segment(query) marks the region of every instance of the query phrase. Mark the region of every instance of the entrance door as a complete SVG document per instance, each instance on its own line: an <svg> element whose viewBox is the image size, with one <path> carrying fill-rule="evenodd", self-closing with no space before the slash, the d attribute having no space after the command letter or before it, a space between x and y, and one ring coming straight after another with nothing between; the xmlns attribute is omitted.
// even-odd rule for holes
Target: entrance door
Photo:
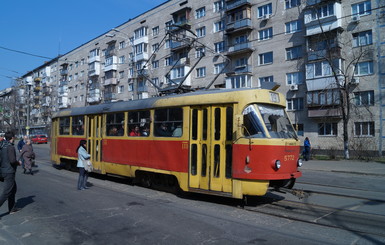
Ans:
<svg viewBox="0 0 385 245"><path fill-rule="evenodd" d="M190 113L191 122L190 129L190 157L189 180L189 187L224 192L232 192L231 170L232 164L232 143L233 121L233 111L232 106L222 105L218 106L212 106L192 107Z"/></svg>
<svg viewBox="0 0 385 245"><path fill-rule="evenodd" d="M92 116L88 116L88 123L87 138L89 151L91 156L91 160L93 164L94 170L92 171L97 172L102 172L101 160L102 158L101 152L102 142L102 116L100 115L90 115Z"/></svg>

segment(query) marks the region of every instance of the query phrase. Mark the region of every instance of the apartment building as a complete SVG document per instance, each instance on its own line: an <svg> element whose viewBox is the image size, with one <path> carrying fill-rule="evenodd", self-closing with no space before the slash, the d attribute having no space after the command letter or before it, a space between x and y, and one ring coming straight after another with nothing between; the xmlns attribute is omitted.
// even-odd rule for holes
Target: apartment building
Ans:
<svg viewBox="0 0 385 245"><path fill-rule="evenodd" d="M125 100L134 100L157 96L161 93L173 93L205 88L269 88L284 93L287 98L287 109L301 139L309 137L315 150L330 152L343 150L343 135L348 133L351 149L360 152L383 153L383 118L381 96L385 81L384 60L385 4L378 0L330 0L283 0L279 1L263 0L170 0L110 30L50 62L22 78L32 79L34 93L39 86L49 84L51 98L42 102L40 97L32 100L39 106L32 118L44 116L43 105L49 105L50 112L67 108Z"/></svg>

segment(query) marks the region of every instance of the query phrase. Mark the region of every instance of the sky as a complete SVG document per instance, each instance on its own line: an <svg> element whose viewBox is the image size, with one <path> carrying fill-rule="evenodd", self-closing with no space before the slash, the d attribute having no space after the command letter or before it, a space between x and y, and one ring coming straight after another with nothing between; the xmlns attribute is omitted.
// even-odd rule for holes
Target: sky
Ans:
<svg viewBox="0 0 385 245"><path fill-rule="evenodd" d="M12 82L15 78L23 75L60 54L64 54L118 26L139 15L167 1L165 0L141 0L137 2L133 0L68 0L64 1L52 0L14 0L10 1L1 1L0 6L0 91L11 86Z"/></svg>

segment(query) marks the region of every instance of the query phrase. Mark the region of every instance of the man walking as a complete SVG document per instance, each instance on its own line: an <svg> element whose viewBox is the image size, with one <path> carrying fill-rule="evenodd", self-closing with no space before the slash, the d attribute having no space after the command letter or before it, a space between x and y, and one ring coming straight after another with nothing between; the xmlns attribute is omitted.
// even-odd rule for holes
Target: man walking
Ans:
<svg viewBox="0 0 385 245"><path fill-rule="evenodd" d="M15 198L17 187L15 179L16 169L19 164L16 158L16 153L14 145L14 133L8 131L5 135L5 140L0 142L1 166L1 174L4 179L3 191L0 196L0 208L4 202L8 199L8 210L10 214L14 213L21 210L15 207Z"/></svg>

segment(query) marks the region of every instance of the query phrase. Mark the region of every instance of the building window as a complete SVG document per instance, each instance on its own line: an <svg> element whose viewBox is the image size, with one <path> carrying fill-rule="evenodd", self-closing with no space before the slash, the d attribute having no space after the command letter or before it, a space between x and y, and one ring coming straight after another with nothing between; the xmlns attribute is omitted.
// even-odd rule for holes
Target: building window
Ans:
<svg viewBox="0 0 385 245"><path fill-rule="evenodd" d="M155 69L159 67L159 60L153 60L152 63L152 68Z"/></svg>
<svg viewBox="0 0 385 245"><path fill-rule="evenodd" d="M221 42L219 42L214 44L216 54L217 53L219 53L224 52L225 46L225 42L223 41Z"/></svg>
<svg viewBox="0 0 385 245"><path fill-rule="evenodd" d="M222 1L217 1L213 3L213 12L219 12L223 10L224 10L224 5L225 7L224 0L220 0Z"/></svg>
<svg viewBox="0 0 385 245"><path fill-rule="evenodd" d="M159 43L156 43L152 45L152 52L157 52L159 49Z"/></svg>
<svg viewBox="0 0 385 245"><path fill-rule="evenodd" d="M301 4L301 0L285 0L285 9L288 9L302 5Z"/></svg>
<svg viewBox="0 0 385 245"><path fill-rule="evenodd" d="M237 76L233 76L230 78L231 84L231 88L250 88L251 86L251 80L249 76L245 75L241 75Z"/></svg>
<svg viewBox="0 0 385 245"><path fill-rule="evenodd" d="M119 59L119 64L125 64L125 56L123 55L124 56L120 56Z"/></svg>
<svg viewBox="0 0 385 245"><path fill-rule="evenodd" d="M224 20L219 21L214 23L214 32L216 32L223 31L225 26L225 24Z"/></svg>
<svg viewBox="0 0 385 245"><path fill-rule="evenodd" d="M303 110L304 108L304 99L302 98L290 98L292 99L287 99L287 110L291 111L298 110Z"/></svg>
<svg viewBox="0 0 385 245"><path fill-rule="evenodd" d="M355 136L374 136L374 122L355 122Z"/></svg>
<svg viewBox="0 0 385 245"><path fill-rule="evenodd" d="M121 41L119 44L119 49L123 49L127 46L126 45L125 41Z"/></svg>
<svg viewBox="0 0 385 245"><path fill-rule="evenodd" d="M263 77L260 77L259 80L260 83L273 82L274 82L274 77L272 76L267 76Z"/></svg>
<svg viewBox="0 0 385 245"><path fill-rule="evenodd" d="M247 65L248 63L248 59L244 57L237 59L235 63L235 67L237 68L239 67L243 67Z"/></svg>
<svg viewBox="0 0 385 245"><path fill-rule="evenodd" d="M362 2L355 4L352 5L352 15L370 15L371 13L371 1L364 1L366 2Z"/></svg>
<svg viewBox="0 0 385 245"><path fill-rule="evenodd" d="M156 77L152 79L153 84L156 84L154 85L159 86L159 79L160 78Z"/></svg>
<svg viewBox="0 0 385 245"><path fill-rule="evenodd" d="M196 73L198 78L205 77L206 75L206 67L201 67L196 69Z"/></svg>
<svg viewBox="0 0 385 245"><path fill-rule="evenodd" d="M332 105L339 105L341 100L340 99L340 91L335 89L334 90L330 89L326 91L316 91L308 92L307 95L307 105L311 107L317 106Z"/></svg>
<svg viewBox="0 0 385 245"><path fill-rule="evenodd" d="M218 63L220 64L215 64L214 67L214 74L218 74L222 73L225 66L225 63Z"/></svg>
<svg viewBox="0 0 385 245"><path fill-rule="evenodd" d="M152 36L156 36L159 35L159 26L155 26L157 27L152 28Z"/></svg>
<svg viewBox="0 0 385 245"><path fill-rule="evenodd" d="M302 46L294 46L296 47L286 48L286 60L293 60L298 59L302 57Z"/></svg>
<svg viewBox="0 0 385 245"><path fill-rule="evenodd" d="M201 18L205 16L205 7L203 7L196 10L196 16L195 14L196 19L197 19Z"/></svg>
<svg viewBox="0 0 385 245"><path fill-rule="evenodd" d="M266 52L268 53L259 54L259 65L272 64L273 62L273 52Z"/></svg>
<svg viewBox="0 0 385 245"><path fill-rule="evenodd" d="M262 30L259 31L259 39L260 41L270 39L273 37L273 28L271 28L273 27Z"/></svg>
<svg viewBox="0 0 385 245"><path fill-rule="evenodd" d="M332 74L332 70L329 63L326 61L323 61L319 62L307 64L306 65L306 78L309 79L326 76L330 76Z"/></svg>
<svg viewBox="0 0 385 245"><path fill-rule="evenodd" d="M371 61L366 61L368 62L363 62L357 63L355 67L354 74L358 76L363 75L368 75L373 74L373 62Z"/></svg>
<svg viewBox="0 0 385 245"><path fill-rule="evenodd" d="M165 60L165 66L169 66L173 64L172 63L173 61L171 55L170 57L166 57Z"/></svg>
<svg viewBox="0 0 385 245"><path fill-rule="evenodd" d="M172 40L171 39L167 39L165 42L165 48L170 48L171 46Z"/></svg>
<svg viewBox="0 0 385 245"><path fill-rule="evenodd" d="M134 32L134 39L138 39L143 37L146 36L147 36L147 27L143 27L136 29Z"/></svg>
<svg viewBox="0 0 385 245"><path fill-rule="evenodd" d="M122 94L124 90L124 86L122 85L118 87L118 91L119 95L121 92Z"/></svg>
<svg viewBox="0 0 385 245"><path fill-rule="evenodd" d="M316 20L328 17L334 15L334 3L330 3L325 5L318 7L320 8L313 9L311 13L311 20Z"/></svg>
<svg viewBox="0 0 385 245"><path fill-rule="evenodd" d="M295 84L302 84L303 82L303 76L301 72L296 72L292 73L287 73L286 76L286 81L288 85Z"/></svg>
<svg viewBox="0 0 385 245"><path fill-rule="evenodd" d="M185 76L185 72L184 74L185 70L183 66L181 67L179 67L172 69L170 73L171 73L171 79L175 79L182 78Z"/></svg>
<svg viewBox="0 0 385 245"><path fill-rule="evenodd" d="M358 106L369 106L374 105L374 91L360 91L362 92L358 92L354 93L355 97L355 104Z"/></svg>
<svg viewBox="0 0 385 245"><path fill-rule="evenodd" d="M372 36L372 31L370 30L368 31L367 31L356 33L353 34L353 47L357 47L362 46L369 45L373 43Z"/></svg>
<svg viewBox="0 0 385 245"><path fill-rule="evenodd" d="M319 123L318 126L318 134L321 136L337 136L338 132L337 131L337 123Z"/></svg>
<svg viewBox="0 0 385 245"><path fill-rule="evenodd" d="M293 21L286 23L285 24L285 32L286 34L293 33L300 31L301 31L301 24L300 20L295 20L297 21Z"/></svg>
<svg viewBox="0 0 385 245"><path fill-rule="evenodd" d="M134 91L134 84L133 83L129 83L128 86L128 91L130 92Z"/></svg>
<svg viewBox="0 0 385 245"><path fill-rule="evenodd" d="M206 34L206 28L205 27L201 27L201 28L196 29L196 33L197 37L204 37Z"/></svg>
<svg viewBox="0 0 385 245"><path fill-rule="evenodd" d="M200 48L196 48L195 56L196 58L200 58L200 57L204 56L205 50L205 48L203 47L198 47Z"/></svg>
<svg viewBox="0 0 385 245"><path fill-rule="evenodd" d="M293 124L293 126L295 130L296 131L298 136L304 136L304 125L302 124Z"/></svg>
<svg viewBox="0 0 385 245"><path fill-rule="evenodd" d="M119 74L119 79L123 79L124 77L124 71L120 71Z"/></svg>
<svg viewBox="0 0 385 245"><path fill-rule="evenodd" d="M272 3L271 3L258 7L258 18L262 18L264 16L271 15L272 13Z"/></svg>

